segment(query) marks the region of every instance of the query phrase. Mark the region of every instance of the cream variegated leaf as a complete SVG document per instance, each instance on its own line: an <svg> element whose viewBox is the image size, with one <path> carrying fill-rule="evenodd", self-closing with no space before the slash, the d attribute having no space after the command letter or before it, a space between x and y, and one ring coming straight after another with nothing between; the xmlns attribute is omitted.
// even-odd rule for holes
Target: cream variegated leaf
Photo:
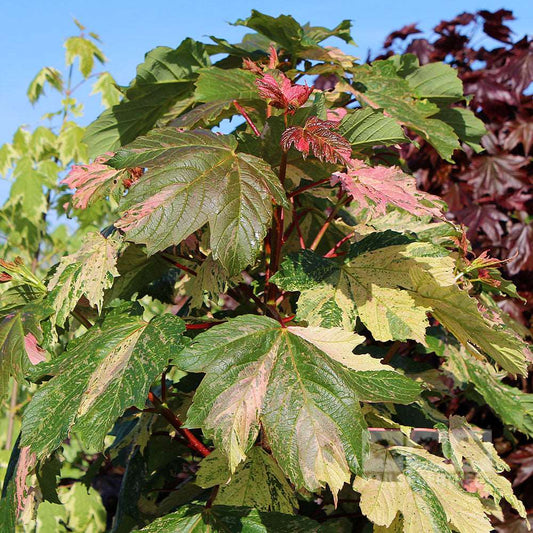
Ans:
<svg viewBox="0 0 533 533"><path fill-rule="evenodd" d="M120 308L107 316L101 327L95 325L85 334L71 341L65 352L48 363L37 367L35 378L47 375L54 375L33 397L24 414L21 441L40 457L44 457L55 451L73 430L88 449L100 450L105 436L116 420L128 407L144 408L148 391L154 379L165 370L171 357L182 347L182 334L185 329L182 320L169 314L158 316L148 323L141 319L142 311L140 307L132 309Z"/></svg>
<svg viewBox="0 0 533 533"><path fill-rule="evenodd" d="M282 471L274 460L265 450L258 446L254 446L250 450L245 461L239 465L236 471L232 475L226 457L219 449L215 450L201 462L199 470L197 474L196 483L203 488L219 487L215 501L215 505L224 505L252 507L262 511L273 511L285 513L293 513L298 504L293 490Z"/></svg>
<svg viewBox="0 0 533 533"><path fill-rule="evenodd" d="M459 474L463 475L463 461L466 461L475 472L483 487L494 499L498 505L503 497L518 513L521 517L526 518L527 513L522 502L514 495L511 482L503 476L502 472L509 470L509 466L500 458L491 442L483 442L473 430L463 417L457 416L452 416L449 421L449 428L439 425L439 438L446 456L451 459Z"/></svg>
<svg viewBox="0 0 533 533"><path fill-rule="evenodd" d="M90 305L101 310L105 290L110 288L113 283L113 279L119 275L116 265L120 244L116 239L103 237L100 233L91 233L86 236L82 245L78 251L62 258L53 276L48 283L49 293L47 299L54 310L52 317L52 322L60 326L64 325L69 314L76 306L82 296L86 297Z"/></svg>
<svg viewBox="0 0 533 533"><path fill-rule="evenodd" d="M482 313L479 308L479 303L465 291L460 289L456 285L444 286L440 285L431 275L419 269L413 269L411 273L413 290L412 294L417 304L430 308L433 316L463 344L474 356L481 358L488 356L498 363L505 370L513 374L527 375L528 347L517 335L500 324L490 322Z"/></svg>
<svg viewBox="0 0 533 533"><path fill-rule="evenodd" d="M350 471L359 471L368 445L368 434L360 408L359 401L409 403L417 399L419 386L395 370L366 356L353 355L352 351L361 341L361 337L341 330L327 330L319 328L283 327L272 319L260 316L244 315L212 328L196 337L191 345L173 360L181 370L206 373L187 416L188 427L201 427L225 453L232 473L245 460L262 427L274 457L285 473L297 487L317 490L328 484L335 495L350 476Z"/></svg>
<svg viewBox="0 0 533 533"><path fill-rule="evenodd" d="M481 501L474 495L463 490L452 466L447 464L444 459L431 454L424 449L399 446L386 447L375 443L371 448L371 454L365 465L365 477L356 477L353 485L355 490L361 493L360 507L362 511L373 523L387 529L376 529L379 531L413 533L427 532L440 533L455 531L462 533L490 533L492 526L485 514Z"/></svg>
<svg viewBox="0 0 533 533"><path fill-rule="evenodd" d="M280 271L272 280L284 289L301 291L298 303L298 318L306 321L312 326L353 328L357 316L371 332L375 339L380 341L413 339L424 342L429 307L415 301L412 294L413 286L410 275L411 268L419 268L429 273L444 286L452 285L454 281L454 260L441 248L428 243L417 242L408 244L395 245L364 251L343 264L317 256L308 250L285 261Z"/></svg>

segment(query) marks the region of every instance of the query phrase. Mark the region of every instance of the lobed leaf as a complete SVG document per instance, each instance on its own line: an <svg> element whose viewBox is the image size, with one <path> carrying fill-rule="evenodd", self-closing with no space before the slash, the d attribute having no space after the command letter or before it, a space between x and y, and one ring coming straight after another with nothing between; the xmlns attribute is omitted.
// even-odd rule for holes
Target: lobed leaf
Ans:
<svg viewBox="0 0 533 533"><path fill-rule="evenodd" d="M156 377L164 371L169 361L183 345L182 334L185 330L182 320L168 314L158 316L148 323L136 314L122 313L111 313L100 327L94 326L84 335L70 342L65 352L49 363L38 368L41 375L54 375L33 397L24 414L21 443L42 457L50 455L72 432L76 432L82 443L92 450L101 450L104 438L118 417L129 407L144 408L149 388Z"/></svg>
<svg viewBox="0 0 533 533"><path fill-rule="evenodd" d="M155 131L118 152L110 163L119 168L141 166L149 168L142 180L133 185L123 204L125 211L116 226L126 231L126 239L145 244L149 254L178 243L209 222L210 244L214 258L220 261L230 274L236 274L255 259L271 218L273 200L280 205L286 205L286 200L278 179L267 164L258 158L247 154L235 152L238 143L232 136L216 135L207 131L180 132L170 128Z"/></svg>

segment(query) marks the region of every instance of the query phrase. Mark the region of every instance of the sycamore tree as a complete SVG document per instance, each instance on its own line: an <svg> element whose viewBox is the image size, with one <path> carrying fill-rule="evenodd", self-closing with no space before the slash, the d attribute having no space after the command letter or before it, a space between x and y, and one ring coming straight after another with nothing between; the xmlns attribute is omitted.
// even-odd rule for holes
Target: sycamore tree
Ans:
<svg viewBox="0 0 533 533"><path fill-rule="evenodd" d="M332 29L299 24L290 16L271 17L252 10L251 16L235 23L251 30L237 45L212 36L210 45L187 39L176 48L158 47L148 53L129 86L118 89L107 74L98 79L112 103L77 139L79 155L61 156L61 141L49 148L50 180L36 183L40 160L34 156L19 170L22 161L39 143L30 137L22 149L4 148L16 164L15 180L26 179L44 199L31 224L45 229L50 209L64 210L79 222L66 255L45 234L20 224L37 203L12 192L7 208L21 214L6 216L6 236L0 333L2 397L8 397L14 379L28 397L5 477L0 514L1 530L150 532L213 531L317 532L322 531L489 532L504 503L525 519L526 511L502 473L506 467L491 444L462 416L446 416L455 392L448 382L462 383L484 400L507 427L531 435L533 422L522 406L532 398L500 382L504 376L525 376L531 357L518 326L496 306L494 297L517 295L487 253L473 259L464 230L445 219L446 206L439 198L420 191L393 147L419 136L448 161L461 149L480 150L485 127L463 103L463 87L453 68L440 62L420 66L415 55L397 55L368 64L323 42L332 36L352 45L349 20ZM120 480L116 505L107 502L107 525L94 505L80 517L73 510L102 487L105 471ZM67 64L77 55L82 76L87 79L95 61L103 59L93 40L80 37L85 44L67 45ZM414 438L413 427L422 427L434 438L424 446ZM71 169L56 182L58 171L80 159Z"/></svg>

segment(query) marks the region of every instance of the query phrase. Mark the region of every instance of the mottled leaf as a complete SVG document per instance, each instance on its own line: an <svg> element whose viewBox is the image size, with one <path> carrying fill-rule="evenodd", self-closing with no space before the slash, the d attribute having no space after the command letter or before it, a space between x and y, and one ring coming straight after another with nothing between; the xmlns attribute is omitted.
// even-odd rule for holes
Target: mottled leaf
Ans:
<svg viewBox="0 0 533 533"><path fill-rule="evenodd" d="M193 344L174 359L175 365L187 371L206 373L187 416L188 427L201 427L223 451L228 458L230 471L234 471L246 457L262 425L276 461L296 486L315 491L327 483L335 495L349 479L350 469L358 471L367 448L367 431L360 411L359 400L409 403L418 396L418 385L386 366L378 369L369 356L354 356L351 351L362 339L350 333L316 328L282 328L278 322L265 317L248 315L238 317L223 325L216 326L196 337Z"/></svg>
<svg viewBox="0 0 533 533"><path fill-rule="evenodd" d="M86 236L83 244L78 251L62 258L53 276L48 283L49 293L47 299L49 303L55 310L51 320L55 324L63 326L69 314L76 306L81 297L85 296L91 305L101 310L105 290L111 287L114 277L119 276L116 266L119 244L113 237L108 239L97 233L91 233Z"/></svg>
<svg viewBox="0 0 533 533"><path fill-rule="evenodd" d="M371 447L371 455L365 464L365 478L357 476L353 485L355 490L361 493L360 507L363 513L375 524L386 527L390 526L401 512L404 533L416 533L425 532L442 533L454 530L464 533L491 533L492 527L481 502L475 495L462 491L459 478L455 475L453 467L449 465L440 457L434 456L422 448L412 448L400 446L386 447L376 444Z"/></svg>
<svg viewBox="0 0 533 533"><path fill-rule="evenodd" d="M235 137L216 135L207 131L181 132L170 128L155 131L118 152L110 163L119 168L141 166L149 168L143 179L133 185L123 205L125 213L116 225L125 230L127 239L147 245L148 254L179 243L208 222L210 227L210 245L214 258L219 260L232 275L254 261L267 230L272 210L272 201L285 206L286 200L277 178L268 165L258 158L242 153L234 153L237 146Z"/></svg>
<svg viewBox="0 0 533 533"><path fill-rule="evenodd" d="M65 352L48 364L39 366L39 374L55 376L35 394L25 411L22 426L22 445L27 445L41 457L49 455L74 431L85 445L92 450L102 449L104 438L118 417L129 407L144 408L149 387L159 374L163 372L169 361L182 347L181 336L185 329L182 320L168 314L158 316L149 323L144 322L138 315L122 312L109 315L101 327L94 326L86 334L71 341Z"/></svg>
<svg viewBox="0 0 533 533"><path fill-rule="evenodd" d="M286 479L282 471L271 456L266 453L262 448L255 446L250 450L246 459L232 475L228 466L226 457L218 450L214 451L202 461L195 482L203 488L209 488L219 485L219 489L215 500L215 505L224 505L250 507L263 511L272 511L291 514L298 505L292 488Z"/></svg>

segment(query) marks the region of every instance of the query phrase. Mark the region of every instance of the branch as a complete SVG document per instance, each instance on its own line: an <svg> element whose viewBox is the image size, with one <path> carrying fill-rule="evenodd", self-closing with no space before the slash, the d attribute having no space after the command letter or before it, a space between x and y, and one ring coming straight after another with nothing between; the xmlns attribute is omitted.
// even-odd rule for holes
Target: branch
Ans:
<svg viewBox="0 0 533 533"><path fill-rule="evenodd" d="M319 231L309 249L315 251L324 235L341 208L344 205L348 202L350 198L346 198L339 200L332 210L330 214Z"/></svg>
<svg viewBox="0 0 533 533"><path fill-rule="evenodd" d="M192 432L187 429L182 427L184 425L179 418L167 407L161 402L161 400L150 391L148 394L148 399L156 408L158 413L162 415L167 420L186 441L186 445L191 449L203 457L205 457L212 452L198 440Z"/></svg>
<svg viewBox="0 0 533 533"><path fill-rule="evenodd" d="M259 137L261 135L259 131L245 110L237 101L238 100L233 100L233 103L235 107L243 117L250 126L255 135Z"/></svg>

